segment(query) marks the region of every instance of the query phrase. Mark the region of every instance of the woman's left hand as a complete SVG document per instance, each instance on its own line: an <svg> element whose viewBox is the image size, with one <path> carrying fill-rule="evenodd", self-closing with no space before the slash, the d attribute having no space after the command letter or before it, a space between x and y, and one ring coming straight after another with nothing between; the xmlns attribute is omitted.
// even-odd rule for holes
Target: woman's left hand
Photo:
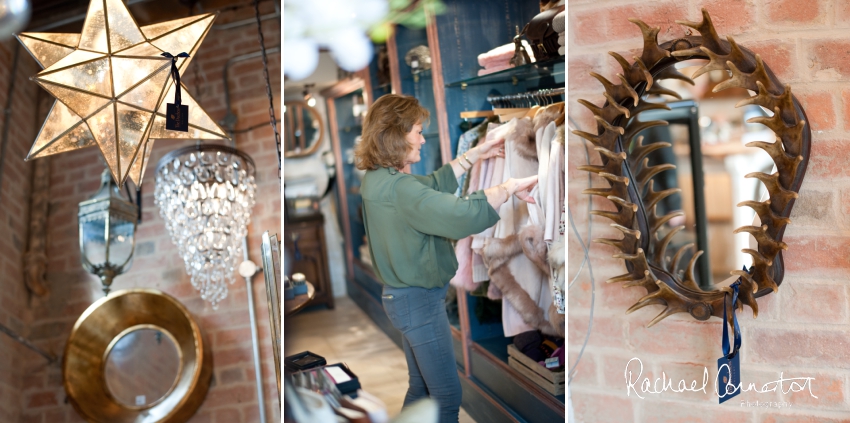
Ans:
<svg viewBox="0 0 850 423"><path fill-rule="evenodd" d="M479 145L480 153L479 159L485 159L495 157L505 157L504 147L505 139L498 139L485 142Z"/></svg>

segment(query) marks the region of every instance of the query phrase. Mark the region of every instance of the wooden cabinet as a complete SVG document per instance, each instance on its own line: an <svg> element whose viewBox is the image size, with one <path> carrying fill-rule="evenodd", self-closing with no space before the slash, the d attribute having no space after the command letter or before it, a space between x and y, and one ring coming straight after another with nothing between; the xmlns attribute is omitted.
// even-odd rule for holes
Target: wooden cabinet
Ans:
<svg viewBox="0 0 850 423"><path fill-rule="evenodd" d="M322 215L310 220L295 222L286 222L283 240L285 247L293 254L292 273L303 273L307 281L311 282L315 288L315 297L308 305L326 304L328 308L334 308L334 301L327 256L325 237L323 226L324 220Z"/></svg>

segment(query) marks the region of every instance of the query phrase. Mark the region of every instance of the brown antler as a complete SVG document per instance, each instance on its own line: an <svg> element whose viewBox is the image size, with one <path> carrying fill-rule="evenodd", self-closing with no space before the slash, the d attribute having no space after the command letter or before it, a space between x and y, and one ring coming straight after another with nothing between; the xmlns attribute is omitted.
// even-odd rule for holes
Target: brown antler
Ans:
<svg viewBox="0 0 850 423"><path fill-rule="evenodd" d="M788 246L781 240L806 169L810 147L811 132L800 106L788 86L779 83L759 56L739 46L731 36L725 42L719 37L706 10L702 9L702 22L676 21L680 24L696 29L700 35L658 44L657 37L660 28L653 28L638 19L628 19L639 27L643 36L643 51L631 64L618 53L609 52L623 69L618 86L596 73L590 73L604 85L606 102L601 108L585 100L578 100L592 112L597 121L598 136L577 130L573 132L594 144L602 159L602 165L582 166L578 169L596 173L608 181L609 188L591 188L583 192L604 197L616 204L617 212L592 210L592 214L608 218L623 235L622 239L599 239L594 241L617 247L620 251L612 257L626 260L629 273L609 279L608 283L623 282L623 287L643 287L648 294L627 310L627 314L649 305L662 305L666 308L647 325L652 326L672 314L686 312L700 320L722 316L724 307L732 307L728 286L704 292L695 281L694 266L703 252L696 250L684 268L680 268L681 260L694 244L682 246L672 258L666 257L668 245L683 226L676 227L662 234L662 230L673 217L682 216L683 212L672 212L660 217L656 213L656 205L663 199L680 191L676 188L659 191L654 190L653 176L675 167L672 163L649 166L647 156L658 149L671 147L667 142L646 142L640 133L650 127L668 124L662 121L641 121L636 118L639 113L649 110L670 109L665 104L644 101L643 96L649 94L678 96L675 92L659 85L660 80L677 79L693 84L691 79L677 71L673 65L677 61L696 57L709 60L693 77L715 70L729 71L731 77L715 87L714 92L734 87L757 91L756 95L742 101L737 106L756 104L774 112L772 117L753 118L748 121L765 125L776 133L775 141L756 141L746 145L764 149L775 161L777 172L770 175L758 172L745 175L760 180L768 190L769 198L763 202L751 201L741 202L738 207L751 207L759 217L760 226L743 226L733 232L752 234L759 248L741 250L752 257L753 263L749 270L734 270L729 272L740 280L740 304L751 307L755 316L758 311L756 297L777 289L785 273L776 257ZM633 179L624 173L624 165Z"/></svg>

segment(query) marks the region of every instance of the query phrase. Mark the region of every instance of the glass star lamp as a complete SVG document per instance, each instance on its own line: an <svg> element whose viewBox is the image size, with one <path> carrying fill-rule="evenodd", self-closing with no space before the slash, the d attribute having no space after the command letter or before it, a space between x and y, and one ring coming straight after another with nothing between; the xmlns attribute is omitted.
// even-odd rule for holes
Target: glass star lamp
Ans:
<svg viewBox="0 0 850 423"><path fill-rule="evenodd" d="M189 132L166 130L166 105L174 100L175 85L170 75L171 59L161 56L164 51L176 55L184 51L191 57L178 59L176 66L181 74L185 71L215 19L215 14L206 14L139 27L121 0L91 0L81 34L41 33L20 33L17 38L44 69L32 79L57 98L27 157L27 160L97 145L101 152L116 183L122 187L127 176L139 187L147 164L154 139L228 139L225 133L198 104L183 86L182 103L189 106Z"/></svg>

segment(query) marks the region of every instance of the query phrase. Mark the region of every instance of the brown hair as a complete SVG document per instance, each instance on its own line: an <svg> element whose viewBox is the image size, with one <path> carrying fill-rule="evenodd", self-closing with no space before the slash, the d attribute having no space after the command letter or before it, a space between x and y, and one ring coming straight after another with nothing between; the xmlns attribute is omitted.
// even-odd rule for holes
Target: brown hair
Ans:
<svg viewBox="0 0 850 423"><path fill-rule="evenodd" d="M416 98L409 96L388 94L381 97L370 107L364 120L362 138L355 150L355 166L361 170L373 170L379 167L400 168L404 167L404 159L412 147L406 140L406 136L417 123L425 123L430 114L428 110L421 106Z"/></svg>

